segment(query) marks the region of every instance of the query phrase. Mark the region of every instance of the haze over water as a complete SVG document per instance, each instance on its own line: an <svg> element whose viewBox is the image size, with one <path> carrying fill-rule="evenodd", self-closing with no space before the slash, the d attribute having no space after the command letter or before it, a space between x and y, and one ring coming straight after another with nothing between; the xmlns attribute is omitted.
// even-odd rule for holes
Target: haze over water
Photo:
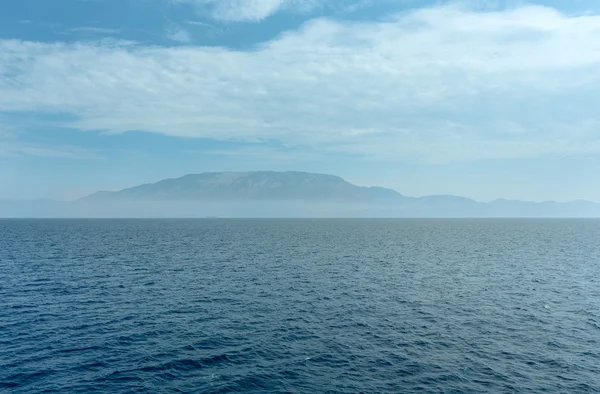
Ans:
<svg viewBox="0 0 600 394"><path fill-rule="evenodd" d="M378 392L600 392L600 221L592 220L1 220L0 231L0 389L15 393L104 391L113 393L140 392L329 392L333 393Z"/></svg>

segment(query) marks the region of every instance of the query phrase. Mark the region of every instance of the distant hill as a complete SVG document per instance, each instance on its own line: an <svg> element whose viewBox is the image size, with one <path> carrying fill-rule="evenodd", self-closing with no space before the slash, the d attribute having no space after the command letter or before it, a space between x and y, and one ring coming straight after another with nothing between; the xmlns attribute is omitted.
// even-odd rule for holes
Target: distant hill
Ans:
<svg viewBox="0 0 600 394"><path fill-rule="evenodd" d="M354 185L337 176L331 175L300 172L278 172L263 171L259 172L231 172L191 174L179 178L163 180L155 183L142 185L114 192L101 192L95 193L80 200L88 202L125 201L278 201L327 201L350 202L400 202L404 197L394 190L377 187L362 187Z"/></svg>
<svg viewBox="0 0 600 394"><path fill-rule="evenodd" d="M440 195L420 197L407 197L393 190L380 187L366 187L354 185L339 177L333 175L298 172L257 171L253 172L216 172L186 175L181 177L110 192L98 192L72 202L59 202L46 200L28 201L0 201L0 217L152 217L177 217L186 218L201 217L364 217L485 218L520 217L524 218L565 217L600 217L600 204L584 201L576 201L564 203L548 202L541 203L500 199L487 203L478 202L468 198L450 195Z"/></svg>

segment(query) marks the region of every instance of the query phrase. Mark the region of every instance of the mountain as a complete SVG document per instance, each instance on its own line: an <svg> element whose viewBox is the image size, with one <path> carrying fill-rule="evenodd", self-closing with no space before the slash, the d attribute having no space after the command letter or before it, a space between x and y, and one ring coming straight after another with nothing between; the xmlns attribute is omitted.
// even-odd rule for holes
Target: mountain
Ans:
<svg viewBox="0 0 600 394"><path fill-rule="evenodd" d="M127 201L304 201L369 202L400 202L404 197L394 190L377 187L362 187L354 185L337 176L331 175L300 172L263 172L232 172L191 174L179 178L163 180L155 183L142 185L114 192L101 192L95 193L80 200L86 202Z"/></svg>
<svg viewBox="0 0 600 394"><path fill-rule="evenodd" d="M563 202L533 202L499 199L488 203L478 202L468 198L450 195L440 195L420 197L407 197L393 190L380 187L365 187L354 185L334 175L299 172L263 172L232 172L192 174L112 192L98 192L73 202L39 201L0 201L0 217L61 217L65 218L92 217L134 218L203 217L361 217L400 218L404 217L435 218L490 218L513 217L533 218L558 217L600 217L600 204L584 201Z"/></svg>

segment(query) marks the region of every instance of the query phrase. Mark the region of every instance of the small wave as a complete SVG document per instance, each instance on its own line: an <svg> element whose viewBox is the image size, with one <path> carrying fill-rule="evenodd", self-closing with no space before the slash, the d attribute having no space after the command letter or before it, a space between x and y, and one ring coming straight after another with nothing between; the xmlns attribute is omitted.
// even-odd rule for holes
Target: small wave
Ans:
<svg viewBox="0 0 600 394"><path fill-rule="evenodd" d="M0 392L193 392L343 392L597 392L600 354L596 349L600 318L590 292L598 282L600 267L583 256L600 256L600 221L596 232L584 225L576 237L560 235L562 224L549 222L528 233L526 221L515 227L505 222L479 222L477 233L470 230L471 223L405 222L323 222L219 222L219 227L207 222L98 222L94 225L63 222L21 232L40 241L36 245L25 244L25 238L0 231L0 298L6 306L0 306ZM541 234L558 239L560 245L580 258L569 260L548 245L542 259L534 248ZM55 261L37 253L49 247L49 240L70 253ZM492 238L498 231L525 241L500 247ZM483 234L491 236L489 244L471 241ZM456 256L443 256L439 250L460 250ZM313 253L293 254L305 246ZM7 253L6 241L18 251ZM22 227L0 221L0 226ZM363 226L372 226L374 237ZM108 255L103 261L91 256Z"/></svg>
<svg viewBox="0 0 600 394"><path fill-rule="evenodd" d="M94 350L98 350L101 348L98 346L91 346L89 347L76 348L62 349L56 351L59 353L68 353L81 352Z"/></svg>

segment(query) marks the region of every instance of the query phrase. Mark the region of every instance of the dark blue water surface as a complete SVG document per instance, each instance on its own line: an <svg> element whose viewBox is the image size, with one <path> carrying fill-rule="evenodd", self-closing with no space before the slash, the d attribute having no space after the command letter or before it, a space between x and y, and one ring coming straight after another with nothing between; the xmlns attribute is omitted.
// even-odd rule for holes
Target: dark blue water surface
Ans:
<svg viewBox="0 0 600 394"><path fill-rule="evenodd" d="M39 220L0 220L0 392L137 392L260 393L497 392L600 392L600 220Z"/></svg>

